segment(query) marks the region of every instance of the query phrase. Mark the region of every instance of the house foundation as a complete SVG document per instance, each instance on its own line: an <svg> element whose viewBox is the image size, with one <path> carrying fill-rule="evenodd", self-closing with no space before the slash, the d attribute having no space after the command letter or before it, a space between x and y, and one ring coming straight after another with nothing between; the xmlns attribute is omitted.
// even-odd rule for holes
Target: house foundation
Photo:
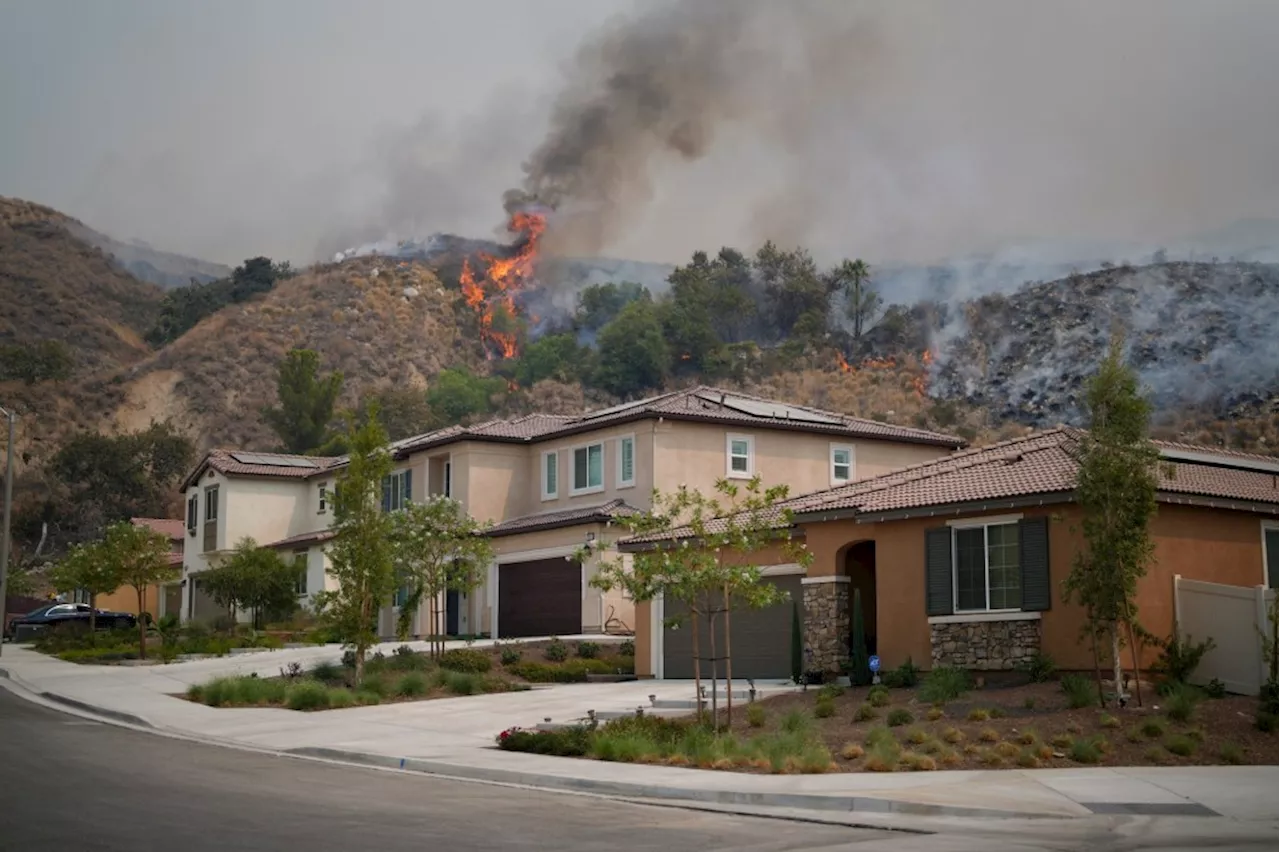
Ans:
<svg viewBox="0 0 1280 852"><path fill-rule="evenodd" d="M850 652L850 582L847 576L807 577L802 580L806 655L806 666L808 670L834 674L842 673L847 665Z"/></svg>

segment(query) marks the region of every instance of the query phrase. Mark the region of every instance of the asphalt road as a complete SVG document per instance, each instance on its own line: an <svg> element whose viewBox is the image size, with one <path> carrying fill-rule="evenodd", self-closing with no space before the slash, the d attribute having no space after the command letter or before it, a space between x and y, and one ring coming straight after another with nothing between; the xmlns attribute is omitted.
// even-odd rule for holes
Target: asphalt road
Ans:
<svg viewBox="0 0 1280 852"><path fill-rule="evenodd" d="M918 836L662 808L274 757L165 738L90 721L31 704L0 687L0 850L118 850L163 849L187 851L341 850L348 852L438 849L450 850L661 850L665 852L729 850L816 850L897 846Z"/></svg>

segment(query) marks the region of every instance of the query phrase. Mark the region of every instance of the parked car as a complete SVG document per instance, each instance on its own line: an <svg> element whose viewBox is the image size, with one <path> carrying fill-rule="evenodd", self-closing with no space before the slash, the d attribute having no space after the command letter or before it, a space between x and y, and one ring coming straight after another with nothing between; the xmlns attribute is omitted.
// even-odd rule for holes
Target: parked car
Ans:
<svg viewBox="0 0 1280 852"><path fill-rule="evenodd" d="M6 626L5 635L16 638L20 631L26 634L39 633L65 623L89 623L91 608L86 604L53 602L24 615L10 620ZM137 618L133 614L96 609L95 625L98 629L135 628L137 624Z"/></svg>

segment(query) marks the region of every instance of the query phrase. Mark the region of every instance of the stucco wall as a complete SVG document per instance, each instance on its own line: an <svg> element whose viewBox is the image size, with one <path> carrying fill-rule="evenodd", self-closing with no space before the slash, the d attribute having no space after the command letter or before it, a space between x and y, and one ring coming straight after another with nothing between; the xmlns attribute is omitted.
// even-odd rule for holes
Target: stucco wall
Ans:
<svg viewBox="0 0 1280 852"><path fill-rule="evenodd" d="M815 555L810 576L842 574L844 547L859 540L875 540L877 598L876 602L878 651L885 668L897 666L910 656L917 665L926 665L931 658L930 632L924 602L924 531L956 516L868 524L840 521L805 526L807 548ZM1151 528L1156 547L1154 563L1138 586L1139 619L1156 636L1167 636L1173 629L1172 577L1177 573L1183 577L1244 586L1260 584L1263 572L1260 517L1244 513L1162 504ZM1068 505L1016 509L1023 517L1050 516L1051 608L1041 614L1042 644L1062 669L1090 669L1093 655L1087 642L1078 641L1084 618L1081 608L1064 603L1061 590L1080 545L1078 508ZM1150 665L1157 653L1148 647L1142 664ZM988 514L1009 514L1010 509ZM982 517L977 513L959 517Z"/></svg>
<svg viewBox="0 0 1280 852"><path fill-rule="evenodd" d="M526 506L522 514L546 512L603 503L615 499L621 499L640 508L647 508L653 488L653 430L657 421L642 421L536 444L530 447L527 464L524 469ZM574 449L596 443L603 443L603 486L601 490L573 495ZM557 497L550 499L542 499L542 475L543 455L549 452L556 452L558 464L558 480ZM620 439L631 436L634 440L634 485L620 485Z"/></svg>
<svg viewBox="0 0 1280 852"><path fill-rule="evenodd" d="M138 603L137 594L134 588L130 586L124 586L112 593L98 596L95 602L97 608L105 610L138 614ZM160 587L156 585L147 587L144 608L156 619L160 618L159 605L159 599Z"/></svg>

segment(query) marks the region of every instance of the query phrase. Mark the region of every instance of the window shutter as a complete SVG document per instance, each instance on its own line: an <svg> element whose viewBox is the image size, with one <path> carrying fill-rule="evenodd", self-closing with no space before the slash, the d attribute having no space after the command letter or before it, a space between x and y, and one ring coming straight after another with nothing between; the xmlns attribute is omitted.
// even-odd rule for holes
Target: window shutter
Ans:
<svg viewBox="0 0 1280 852"><path fill-rule="evenodd" d="M1267 551L1267 586L1271 588L1280 588L1280 530L1267 530L1263 538Z"/></svg>
<svg viewBox="0 0 1280 852"><path fill-rule="evenodd" d="M412 469L407 469L404 473L404 502L407 503L412 502L413 498L412 495L413 491L412 486Z"/></svg>
<svg viewBox="0 0 1280 852"><path fill-rule="evenodd" d="M1027 518L1019 522L1019 558L1021 573L1023 611L1043 611L1051 608L1051 582L1049 564L1048 517Z"/></svg>
<svg viewBox="0 0 1280 852"><path fill-rule="evenodd" d="M953 587L952 532L949 527L940 527L925 530L926 611L929 616L953 615Z"/></svg>
<svg viewBox="0 0 1280 852"><path fill-rule="evenodd" d="M383 512L389 512L391 505L391 494L392 480L390 476L385 476L382 481L382 488L381 507Z"/></svg>

